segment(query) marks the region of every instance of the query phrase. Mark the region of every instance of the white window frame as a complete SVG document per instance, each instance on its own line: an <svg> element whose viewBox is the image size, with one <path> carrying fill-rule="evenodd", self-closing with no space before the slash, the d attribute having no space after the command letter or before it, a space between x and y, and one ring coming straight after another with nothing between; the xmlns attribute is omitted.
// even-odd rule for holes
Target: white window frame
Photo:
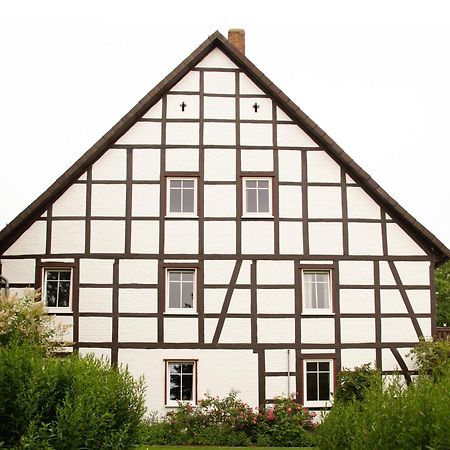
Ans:
<svg viewBox="0 0 450 450"><path fill-rule="evenodd" d="M62 312L72 312L73 285L73 276L74 272L72 267L43 267L42 272L42 298L44 302L45 307L48 312L55 312L53 313ZM49 271L58 272L69 272L70 274L69 302L69 305L66 307L61 307L57 306L55 307L47 306L47 274Z"/></svg>
<svg viewBox="0 0 450 450"><path fill-rule="evenodd" d="M165 312L172 314L197 314L197 285L198 269L194 268L186 267L187 268L179 267L167 267L166 270L166 276L165 299ZM169 308L169 296L170 292L169 285L169 272L193 272L193 304L192 308Z"/></svg>
<svg viewBox="0 0 450 450"><path fill-rule="evenodd" d="M187 404L196 405L197 401L197 360L187 359L171 359L165 361L165 389L166 387L165 398L166 401L165 406L168 407L178 407L180 403ZM192 395L192 400L170 400L170 364L193 364L193 372Z"/></svg>
<svg viewBox="0 0 450 450"><path fill-rule="evenodd" d="M188 177L178 176L174 176L172 177L168 177L166 183L166 216L169 217L194 217L192 218L198 217L198 211L197 213L198 203L198 181L197 177L187 176ZM194 199L193 212L170 212L170 191L171 181L194 181Z"/></svg>
<svg viewBox="0 0 450 450"><path fill-rule="evenodd" d="M309 407L324 407L331 406L333 402L334 390L335 386L334 373L334 359L322 359L316 358L314 359L303 359L303 402L304 406ZM329 400L323 400L307 401L307 362L319 363L324 362L329 362Z"/></svg>
<svg viewBox="0 0 450 450"><path fill-rule="evenodd" d="M333 314L333 297L332 288L333 284L332 280L333 274L331 269L319 269L310 268L306 269L301 269L302 285L302 314L322 314L326 315ZM306 308L306 291L305 274L312 274L328 274L328 296L329 304L328 308Z"/></svg>
<svg viewBox="0 0 450 450"><path fill-rule="evenodd" d="M272 177L268 176L244 176L242 180L243 188L242 190L243 194L243 217L273 217L273 181ZM268 191L269 196L268 200L269 204L269 211L265 212L247 212L247 181L268 181Z"/></svg>

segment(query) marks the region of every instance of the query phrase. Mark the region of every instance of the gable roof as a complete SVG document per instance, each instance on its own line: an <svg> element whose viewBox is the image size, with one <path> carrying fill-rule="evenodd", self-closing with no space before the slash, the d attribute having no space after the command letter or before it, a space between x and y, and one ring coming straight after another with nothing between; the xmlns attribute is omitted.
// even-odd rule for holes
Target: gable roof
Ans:
<svg viewBox="0 0 450 450"><path fill-rule="evenodd" d="M42 215L49 205L57 199L98 159L126 132L169 90L177 83L209 53L216 47L222 51L259 87L275 100L279 107L339 164L343 166L354 180L362 186L380 204L430 251L436 257L436 264L441 264L450 258L450 250L403 208L386 192L332 139L270 80L247 58L229 42L220 32L217 31L209 37L180 64L147 94L121 119L83 155L41 195L0 232L0 253L4 252L36 219Z"/></svg>

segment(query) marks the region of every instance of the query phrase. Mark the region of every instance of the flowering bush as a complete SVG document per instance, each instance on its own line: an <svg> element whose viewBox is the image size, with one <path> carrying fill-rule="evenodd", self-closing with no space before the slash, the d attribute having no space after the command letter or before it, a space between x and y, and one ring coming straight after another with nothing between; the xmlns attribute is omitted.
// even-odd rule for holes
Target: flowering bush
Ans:
<svg viewBox="0 0 450 450"><path fill-rule="evenodd" d="M56 324L53 316L49 316L46 311L43 303L40 299L40 291L27 290L21 299L16 295L6 296L0 293L0 346L6 346L13 342L36 346L47 353L60 347L65 326Z"/></svg>
<svg viewBox="0 0 450 450"><path fill-rule="evenodd" d="M258 445L287 446L307 446L312 445L311 431L315 430L315 425L312 421L316 413L310 413L308 409L295 402L293 398L280 397L275 399L275 404L272 406L259 411L258 417L257 438Z"/></svg>
<svg viewBox="0 0 450 450"><path fill-rule="evenodd" d="M208 395L198 403L195 407L187 403L180 403L176 411L170 412L162 419L152 418L148 423L142 440L144 444L212 445L245 446L255 443L265 446L273 445L294 446L307 445L311 443L310 432L314 427L312 422L313 416L309 411L296 403L291 399L283 398L277 399L273 407L258 410L251 407L237 398L237 391L232 391L224 398L215 397Z"/></svg>

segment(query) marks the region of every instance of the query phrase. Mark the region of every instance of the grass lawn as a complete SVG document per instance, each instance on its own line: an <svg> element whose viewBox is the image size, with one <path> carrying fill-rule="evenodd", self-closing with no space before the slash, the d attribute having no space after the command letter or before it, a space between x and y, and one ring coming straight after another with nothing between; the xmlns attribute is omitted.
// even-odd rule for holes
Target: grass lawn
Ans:
<svg viewBox="0 0 450 450"><path fill-rule="evenodd" d="M135 450L150 450L154 449L173 450L181 449L188 450L206 450L210 449L217 450L233 450L238 448L252 450L262 449L269 450L297 450L301 449L304 450L309 449L314 450L314 447L229 447L207 446L141 446Z"/></svg>

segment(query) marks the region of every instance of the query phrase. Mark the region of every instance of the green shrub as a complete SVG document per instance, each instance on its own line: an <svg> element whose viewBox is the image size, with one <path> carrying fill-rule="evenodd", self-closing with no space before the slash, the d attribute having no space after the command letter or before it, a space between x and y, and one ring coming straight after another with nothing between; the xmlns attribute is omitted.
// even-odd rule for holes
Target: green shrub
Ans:
<svg viewBox="0 0 450 450"><path fill-rule="evenodd" d="M40 291L27 290L21 299L16 295L5 296L4 294L0 294L0 347L8 345L13 342L40 347L47 353L59 348L62 344L62 337L65 330L66 326L56 324L53 316L48 315L42 301L40 301Z"/></svg>
<svg viewBox="0 0 450 450"><path fill-rule="evenodd" d="M450 363L450 340L442 341L432 339L428 340L422 338L419 343L411 351L408 355L413 357L420 373L426 375L430 376L435 380L439 379L445 372L447 367Z"/></svg>
<svg viewBox="0 0 450 450"><path fill-rule="evenodd" d="M126 370L112 369L108 362L98 360L92 357L79 358L76 354L64 359L42 357L42 353L30 347L13 345L0 350L0 398L7 398L6 402L0 402L0 439L9 445L21 448L52 448L60 450L79 448L97 449L102 448L127 449L137 440L144 409L144 389L141 381L136 381ZM8 387L8 381L14 383Z"/></svg>
<svg viewBox="0 0 450 450"><path fill-rule="evenodd" d="M260 446L267 442L272 446L282 446L286 447L297 446L308 446L312 444L312 437L311 432L315 427L313 423L314 413L310 413L307 409L303 407L290 398L280 398L275 399L274 407L269 407L261 410L258 416L257 427L256 433L257 437L256 441Z"/></svg>
<svg viewBox="0 0 450 450"><path fill-rule="evenodd" d="M362 400L366 389L370 388L379 376L377 371L371 368L371 364L367 363L352 370L343 369L338 373L335 394L335 402L350 402L355 400L360 401Z"/></svg>
<svg viewBox="0 0 450 450"><path fill-rule="evenodd" d="M312 421L313 415L292 400L283 398L278 399L273 407L264 409L258 412L239 400L236 392L231 392L227 397L221 399L207 395L195 408L191 404L181 403L178 408L161 419L154 417L148 420L143 429L141 443L148 445L206 445L229 446L247 446L253 443L263 446L302 446L311 444L310 430L314 428Z"/></svg>
<svg viewBox="0 0 450 450"><path fill-rule="evenodd" d="M353 450L378 449L394 450L407 449L422 449L447 450L450 436L450 370L447 366L441 378L435 382L430 377L421 375L407 388L403 382L400 376L395 376L390 384L381 389L378 382L367 389L363 401L343 402L338 402L324 419L317 432L317 445L322 449L349 449Z"/></svg>

